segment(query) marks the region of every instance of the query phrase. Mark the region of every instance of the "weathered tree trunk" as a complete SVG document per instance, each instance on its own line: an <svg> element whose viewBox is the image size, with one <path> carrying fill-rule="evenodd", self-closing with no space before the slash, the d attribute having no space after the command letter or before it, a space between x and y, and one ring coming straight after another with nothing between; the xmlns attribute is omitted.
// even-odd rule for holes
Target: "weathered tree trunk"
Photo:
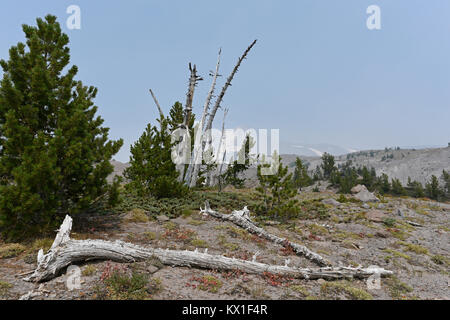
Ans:
<svg viewBox="0 0 450 320"><path fill-rule="evenodd" d="M205 144L204 139L204 129L207 115L209 111L210 103L215 90L217 78L219 73L221 50L220 48L219 52L215 72L213 76L211 87L207 96L204 107L201 120L200 121L195 138L194 148L192 160L189 166L188 170L188 174L191 175L190 180L188 180L189 186L192 188L196 186L199 172L202 162L202 158Z"/></svg>
<svg viewBox="0 0 450 320"><path fill-rule="evenodd" d="M290 247L299 255L303 256L308 259L314 262L320 266L329 266L332 264L318 254L313 252L304 246L294 243L285 238L281 238L269 233L262 228L258 227L250 220L249 211L246 206L242 211L234 211L231 215L226 215L215 211L211 209L207 201L205 204L205 209L201 209L201 212L223 220L229 221L245 229L250 232L277 244L281 245L285 247Z"/></svg>
<svg viewBox="0 0 450 320"><path fill-rule="evenodd" d="M47 281L55 277L66 267L73 263L91 260L111 260L119 262L132 262L143 261L156 256L164 265L195 267L217 270L239 270L251 274L262 274L266 272L297 278L310 279L322 278L331 280L345 278L366 278L374 274L382 276L393 274L392 272L382 268L374 267L365 269L361 268L342 267L334 268L329 267L323 268L299 268L286 265L282 266L264 264L255 261L256 255L252 261L243 260L194 251L169 250L146 248L121 241L87 240L73 240L69 238L72 226L72 219L67 215L50 250L44 255L42 249L38 252L38 265L34 273L23 280L37 282Z"/></svg>
<svg viewBox="0 0 450 320"><path fill-rule="evenodd" d="M229 86L231 86L231 83L241 64L255 44L256 44L257 40L254 40L239 59L232 72L228 78L215 102L215 103L208 118L208 121L205 128L205 132L208 133L206 145L203 149L212 149L212 138L211 131L213 122L215 118L217 112L221 105L222 101ZM211 185L211 177L208 177L209 182L207 185Z"/></svg>
<svg viewBox="0 0 450 320"><path fill-rule="evenodd" d="M197 85L198 81L204 80L197 75L196 65L192 66L190 62L189 64L190 76L189 80L188 91L186 95L186 101L184 109L184 116L183 123L180 127L184 130L184 134L181 142L185 144L191 139L189 129L189 125L192 113L192 107L195 89ZM187 184L190 177L190 172L187 172L186 168L186 164L180 166L180 171L179 180L181 183L184 179L184 183ZM183 146L188 149L191 155L191 144Z"/></svg>

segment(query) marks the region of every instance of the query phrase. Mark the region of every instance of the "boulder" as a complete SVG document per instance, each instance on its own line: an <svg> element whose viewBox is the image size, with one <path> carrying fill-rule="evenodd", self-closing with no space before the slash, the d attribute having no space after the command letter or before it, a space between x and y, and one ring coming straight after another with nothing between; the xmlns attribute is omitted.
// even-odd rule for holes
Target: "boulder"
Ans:
<svg viewBox="0 0 450 320"><path fill-rule="evenodd" d="M363 202L379 202L380 200L372 193L366 190L363 190L353 196L354 198Z"/></svg>
<svg viewBox="0 0 450 320"><path fill-rule="evenodd" d="M351 193L354 194L360 193L362 191L368 191L366 187L363 185L358 185L356 186L351 189Z"/></svg>

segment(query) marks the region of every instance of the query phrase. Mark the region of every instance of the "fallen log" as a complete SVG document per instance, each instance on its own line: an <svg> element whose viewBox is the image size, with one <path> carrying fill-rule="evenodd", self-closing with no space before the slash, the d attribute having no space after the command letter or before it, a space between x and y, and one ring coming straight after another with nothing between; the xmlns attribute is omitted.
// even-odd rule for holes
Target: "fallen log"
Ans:
<svg viewBox="0 0 450 320"><path fill-rule="evenodd" d="M310 279L321 279L332 280L346 278L366 278L376 274L382 276L392 275L392 271L377 267L361 268L344 267L306 268L289 267L287 261L285 265L272 265L256 262L256 254L250 261L209 254L205 252L159 249L143 247L121 241L89 240L74 240L69 238L72 226L72 220L71 216L67 216L60 228L53 244L49 251L44 255L42 249L38 252L38 264L36 270L24 281L37 282L44 282L56 277L65 268L74 263L92 260L110 260L118 262L133 262L144 261L151 258L158 258L164 265L195 267L223 271L238 270L251 274L262 274L266 272L295 278Z"/></svg>
<svg viewBox="0 0 450 320"><path fill-rule="evenodd" d="M331 266L331 263L318 254L310 250L306 247L292 242L285 238L282 238L269 233L262 228L258 227L251 221L247 207L240 211L234 211L228 215L220 213L211 209L207 200L204 209L200 208L201 213L213 216L222 220L229 221L245 229L249 232L272 242L286 247L290 247L299 255L304 257L321 266Z"/></svg>

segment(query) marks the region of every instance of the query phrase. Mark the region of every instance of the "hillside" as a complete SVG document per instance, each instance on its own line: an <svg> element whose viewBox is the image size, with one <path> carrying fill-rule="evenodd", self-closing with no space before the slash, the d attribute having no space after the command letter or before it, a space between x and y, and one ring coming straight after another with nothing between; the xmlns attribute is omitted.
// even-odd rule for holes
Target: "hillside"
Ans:
<svg viewBox="0 0 450 320"><path fill-rule="evenodd" d="M338 196L329 190L319 193L305 192L298 196L302 209L299 217L286 223L276 223L272 221L259 221L253 216L257 224L270 233L307 247L338 266L366 267L375 265L394 272L393 276L382 278L378 288L369 288L365 279L329 281L322 279L310 280L281 277L268 273L262 275L163 265L156 259L132 263L119 263L104 261L87 261L47 282L37 284L24 281L23 277L36 267L37 249L48 249L54 238L36 240L32 243L14 244L0 244L0 299L17 299L27 294L27 299L47 300L62 299L306 299L448 299L449 231L448 217L450 205L414 199L386 197L379 203L365 204L353 201L337 202ZM164 212L153 212L153 204L149 203L148 210L136 209L121 212L74 219L75 232L70 235L75 239L91 239L120 240L143 247L173 250L208 250L208 253L250 261L256 252L256 262L268 264L315 267L310 261L281 246L249 233L230 222L201 214L198 209L183 210L183 214L176 217L167 216ZM224 205L240 210L244 204L251 204L250 190L227 190L221 193L204 191L203 196L214 201L214 209L226 213L231 212ZM77 276L81 287L68 290L67 282ZM113 271L117 274L116 278L109 277ZM128 288L129 281L135 284Z"/></svg>

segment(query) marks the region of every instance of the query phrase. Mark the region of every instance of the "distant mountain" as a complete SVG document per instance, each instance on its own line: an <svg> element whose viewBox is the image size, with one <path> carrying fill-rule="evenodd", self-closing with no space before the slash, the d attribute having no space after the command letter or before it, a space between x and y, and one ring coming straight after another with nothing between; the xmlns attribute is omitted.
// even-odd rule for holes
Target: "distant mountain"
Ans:
<svg viewBox="0 0 450 320"><path fill-rule="evenodd" d="M358 151L353 149L335 145L325 143L315 144L291 143L281 143L280 148L281 152L285 154L295 154L303 156L317 156L321 157L325 152L336 156L342 155Z"/></svg>
<svg viewBox="0 0 450 320"><path fill-rule="evenodd" d="M422 183L429 181L432 175L440 177L443 170L450 172L450 146L445 148L433 148L421 149L417 148L407 149L401 149L367 150L339 155L335 155L336 165L344 164L346 161L351 160L354 166L359 167L365 166L375 168L378 176L385 172L391 178L397 178L405 185L409 177ZM289 171L293 171L296 157L299 156L308 167L310 172L322 163L321 158L316 152L312 151L312 156L308 155L290 154L281 154L283 164L289 167ZM114 172L107 180L111 181L114 175L122 175L124 170L130 165L113 160ZM256 167L252 167L245 172L248 185L253 185L257 182L256 173ZM323 148L319 149L308 147L321 152L339 152L338 146L336 149L330 148L327 149ZM320 146L332 146L324 144ZM314 146L319 148L319 145Z"/></svg>

